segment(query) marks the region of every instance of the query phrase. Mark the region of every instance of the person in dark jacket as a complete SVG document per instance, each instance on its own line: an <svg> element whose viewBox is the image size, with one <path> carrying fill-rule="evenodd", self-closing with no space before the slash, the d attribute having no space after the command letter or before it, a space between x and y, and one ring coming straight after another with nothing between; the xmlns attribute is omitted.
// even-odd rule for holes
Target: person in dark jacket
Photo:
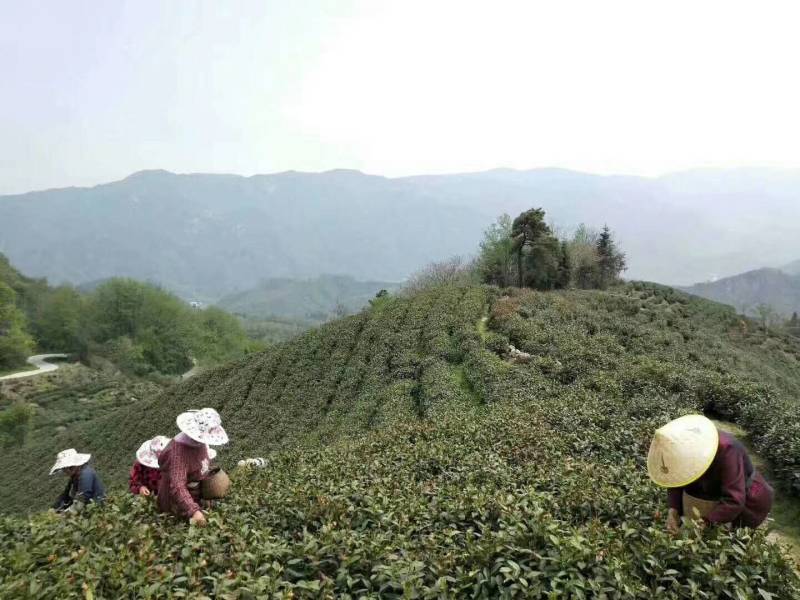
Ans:
<svg viewBox="0 0 800 600"><path fill-rule="evenodd" d="M734 527L756 528L765 521L772 507L774 496L774 490L754 466L744 446L731 434L719 431L711 420L701 415L687 415L671 422L656 431L648 457L648 471L651 478L657 485L667 488L668 509L667 528L673 532L679 528L682 517L697 520L704 524L730 524Z"/></svg>
<svg viewBox="0 0 800 600"><path fill-rule="evenodd" d="M88 463L92 455L79 453L74 449L68 449L58 453L56 462L50 470L51 475L57 472L64 472L68 478L68 482L66 488L53 505L53 509L59 512L79 513L89 502L102 503L105 497L105 488L95 470Z"/></svg>

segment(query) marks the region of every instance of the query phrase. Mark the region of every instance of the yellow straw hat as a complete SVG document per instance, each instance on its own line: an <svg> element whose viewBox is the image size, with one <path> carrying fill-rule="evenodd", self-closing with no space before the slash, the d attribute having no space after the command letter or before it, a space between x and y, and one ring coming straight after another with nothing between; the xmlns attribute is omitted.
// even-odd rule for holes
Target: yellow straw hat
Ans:
<svg viewBox="0 0 800 600"><path fill-rule="evenodd" d="M649 475L653 482L662 487L671 488L687 486L703 475L713 462L718 448L719 435L713 421L701 415L686 415L670 422L656 431L650 447L647 464Z"/></svg>

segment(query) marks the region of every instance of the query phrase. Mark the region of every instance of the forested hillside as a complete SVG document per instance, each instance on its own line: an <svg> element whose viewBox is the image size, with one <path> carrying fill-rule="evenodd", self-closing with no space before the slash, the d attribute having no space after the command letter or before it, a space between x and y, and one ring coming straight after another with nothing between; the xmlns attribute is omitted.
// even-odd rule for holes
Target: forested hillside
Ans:
<svg viewBox="0 0 800 600"><path fill-rule="evenodd" d="M788 486L800 489L794 477L800 456L795 433L800 422L800 344L797 339L768 334L729 308L651 284L630 284L605 291L534 292L468 284L427 287L411 295L380 298L364 312L320 327L293 341L220 368L170 389L160 398L109 414L0 455L0 468L16 485L0 487L0 507L17 513L43 508L61 485L45 476L56 449L73 446L94 453L99 470L116 492L108 504L75 523L40 515L29 521L11 517L0 520L7 560L0 562L0 593L64 596L78 579L94 597L187 595L214 597L257 597L261 595L425 597L495 596L644 598L665 597L797 598L800 584L792 568L762 533L688 530L673 538L664 531L665 495L648 480L643 463L653 429L680 414L700 411L740 423ZM200 406L216 406L232 439L219 458L229 468L244 456L268 456L265 470L235 472L233 494L212 513L207 529L191 530L121 492L138 443L155 434L174 434L176 413ZM527 362L512 361L509 344L531 355Z"/></svg>
<svg viewBox="0 0 800 600"><path fill-rule="evenodd" d="M5 256L0 255L0 371L13 369L25 364L25 359L35 351L65 353L89 363L95 356L110 360L121 370L132 375L175 375L187 371L197 359L209 365L233 359L262 346L249 340L240 322L233 316L216 307L197 310L174 295L154 285L121 278L112 278L83 293L68 285L53 287L45 280L26 277L13 267Z"/></svg>
<svg viewBox="0 0 800 600"><path fill-rule="evenodd" d="M263 279L279 277L306 278L332 272L366 280L402 281L423 264L473 252L484 226L502 212L515 215L532 206L540 206L562 227L569 231L584 222L596 228L610 222L631 258L627 277L684 285L790 261L800 255L800 242L795 229L800 172L774 170L701 170L655 178L599 176L556 169L521 171L499 169L480 173L392 178L341 170L322 173L290 172L249 177L205 174L179 175L162 171L139 172L123 180L89 188L71 188L0 197L0 248L25 274L74 285L120 275L157 283L187 300L215 301L225 295L253 288ZM752 218L757 204L759 219Z"/></svg>

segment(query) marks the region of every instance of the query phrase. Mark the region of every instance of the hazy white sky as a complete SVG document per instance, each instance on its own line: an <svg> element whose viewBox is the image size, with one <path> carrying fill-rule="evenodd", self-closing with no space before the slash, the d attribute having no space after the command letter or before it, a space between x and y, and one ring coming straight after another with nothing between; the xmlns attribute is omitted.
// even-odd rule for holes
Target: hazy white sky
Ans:
<svg viewBox="0 0 800 600"><path fill-rule="evenodd" d="M503 166L520 168L558 166L602 173L655 174L697 166L769 165L800 168L800 79L798 75L800 4L796 2L555 0L545 2L372 0L310 1L36 1L0 0L0 193L109 181L144 168L243 173L350 168L389 175L476 170Z"/></svg>

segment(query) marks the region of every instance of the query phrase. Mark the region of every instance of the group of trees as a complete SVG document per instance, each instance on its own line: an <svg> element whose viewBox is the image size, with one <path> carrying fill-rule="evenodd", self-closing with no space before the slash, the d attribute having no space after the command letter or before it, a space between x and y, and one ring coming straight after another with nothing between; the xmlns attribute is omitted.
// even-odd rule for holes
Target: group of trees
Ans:
<svg viewBox="0 0 800 600"><path fill-rule="evenodd" d="M487 229L482 240L476 266L478 273L483 281L503 287L513 285L538 289L563 289L571 287L604 289L618 280L626 266L625 255L617 248L607 225L600 233L581 225L570 239L558 239L552 229L545 221L545 212L540 208L526 211L513 220L505 214Z"/></svg>
<svg viewBox="0 0 800 600"><path fill-rule="evenodd" d="M26 330L26 321L24 313L18 307L16 303L17 294L11 287L0 280L0 371L23 363L33 348L33 340Z"/></svg>
<svg viewBox="0 0 800 600"><path fill-rule="evenodd" d="M174 295L151 284L121 278L109 280L88 293L81 293L71 286L49 287L44 280L35 280L23 277L0 254L0 369L8 369L24 363L25 358L35 350L70 353L85 359L96 356L107 358L124 371L140 375L151 373L178 374L191 368L193 358L209 363L216 363L237 357L255 348L238 319L218 308L195 309Z"/></svg>

